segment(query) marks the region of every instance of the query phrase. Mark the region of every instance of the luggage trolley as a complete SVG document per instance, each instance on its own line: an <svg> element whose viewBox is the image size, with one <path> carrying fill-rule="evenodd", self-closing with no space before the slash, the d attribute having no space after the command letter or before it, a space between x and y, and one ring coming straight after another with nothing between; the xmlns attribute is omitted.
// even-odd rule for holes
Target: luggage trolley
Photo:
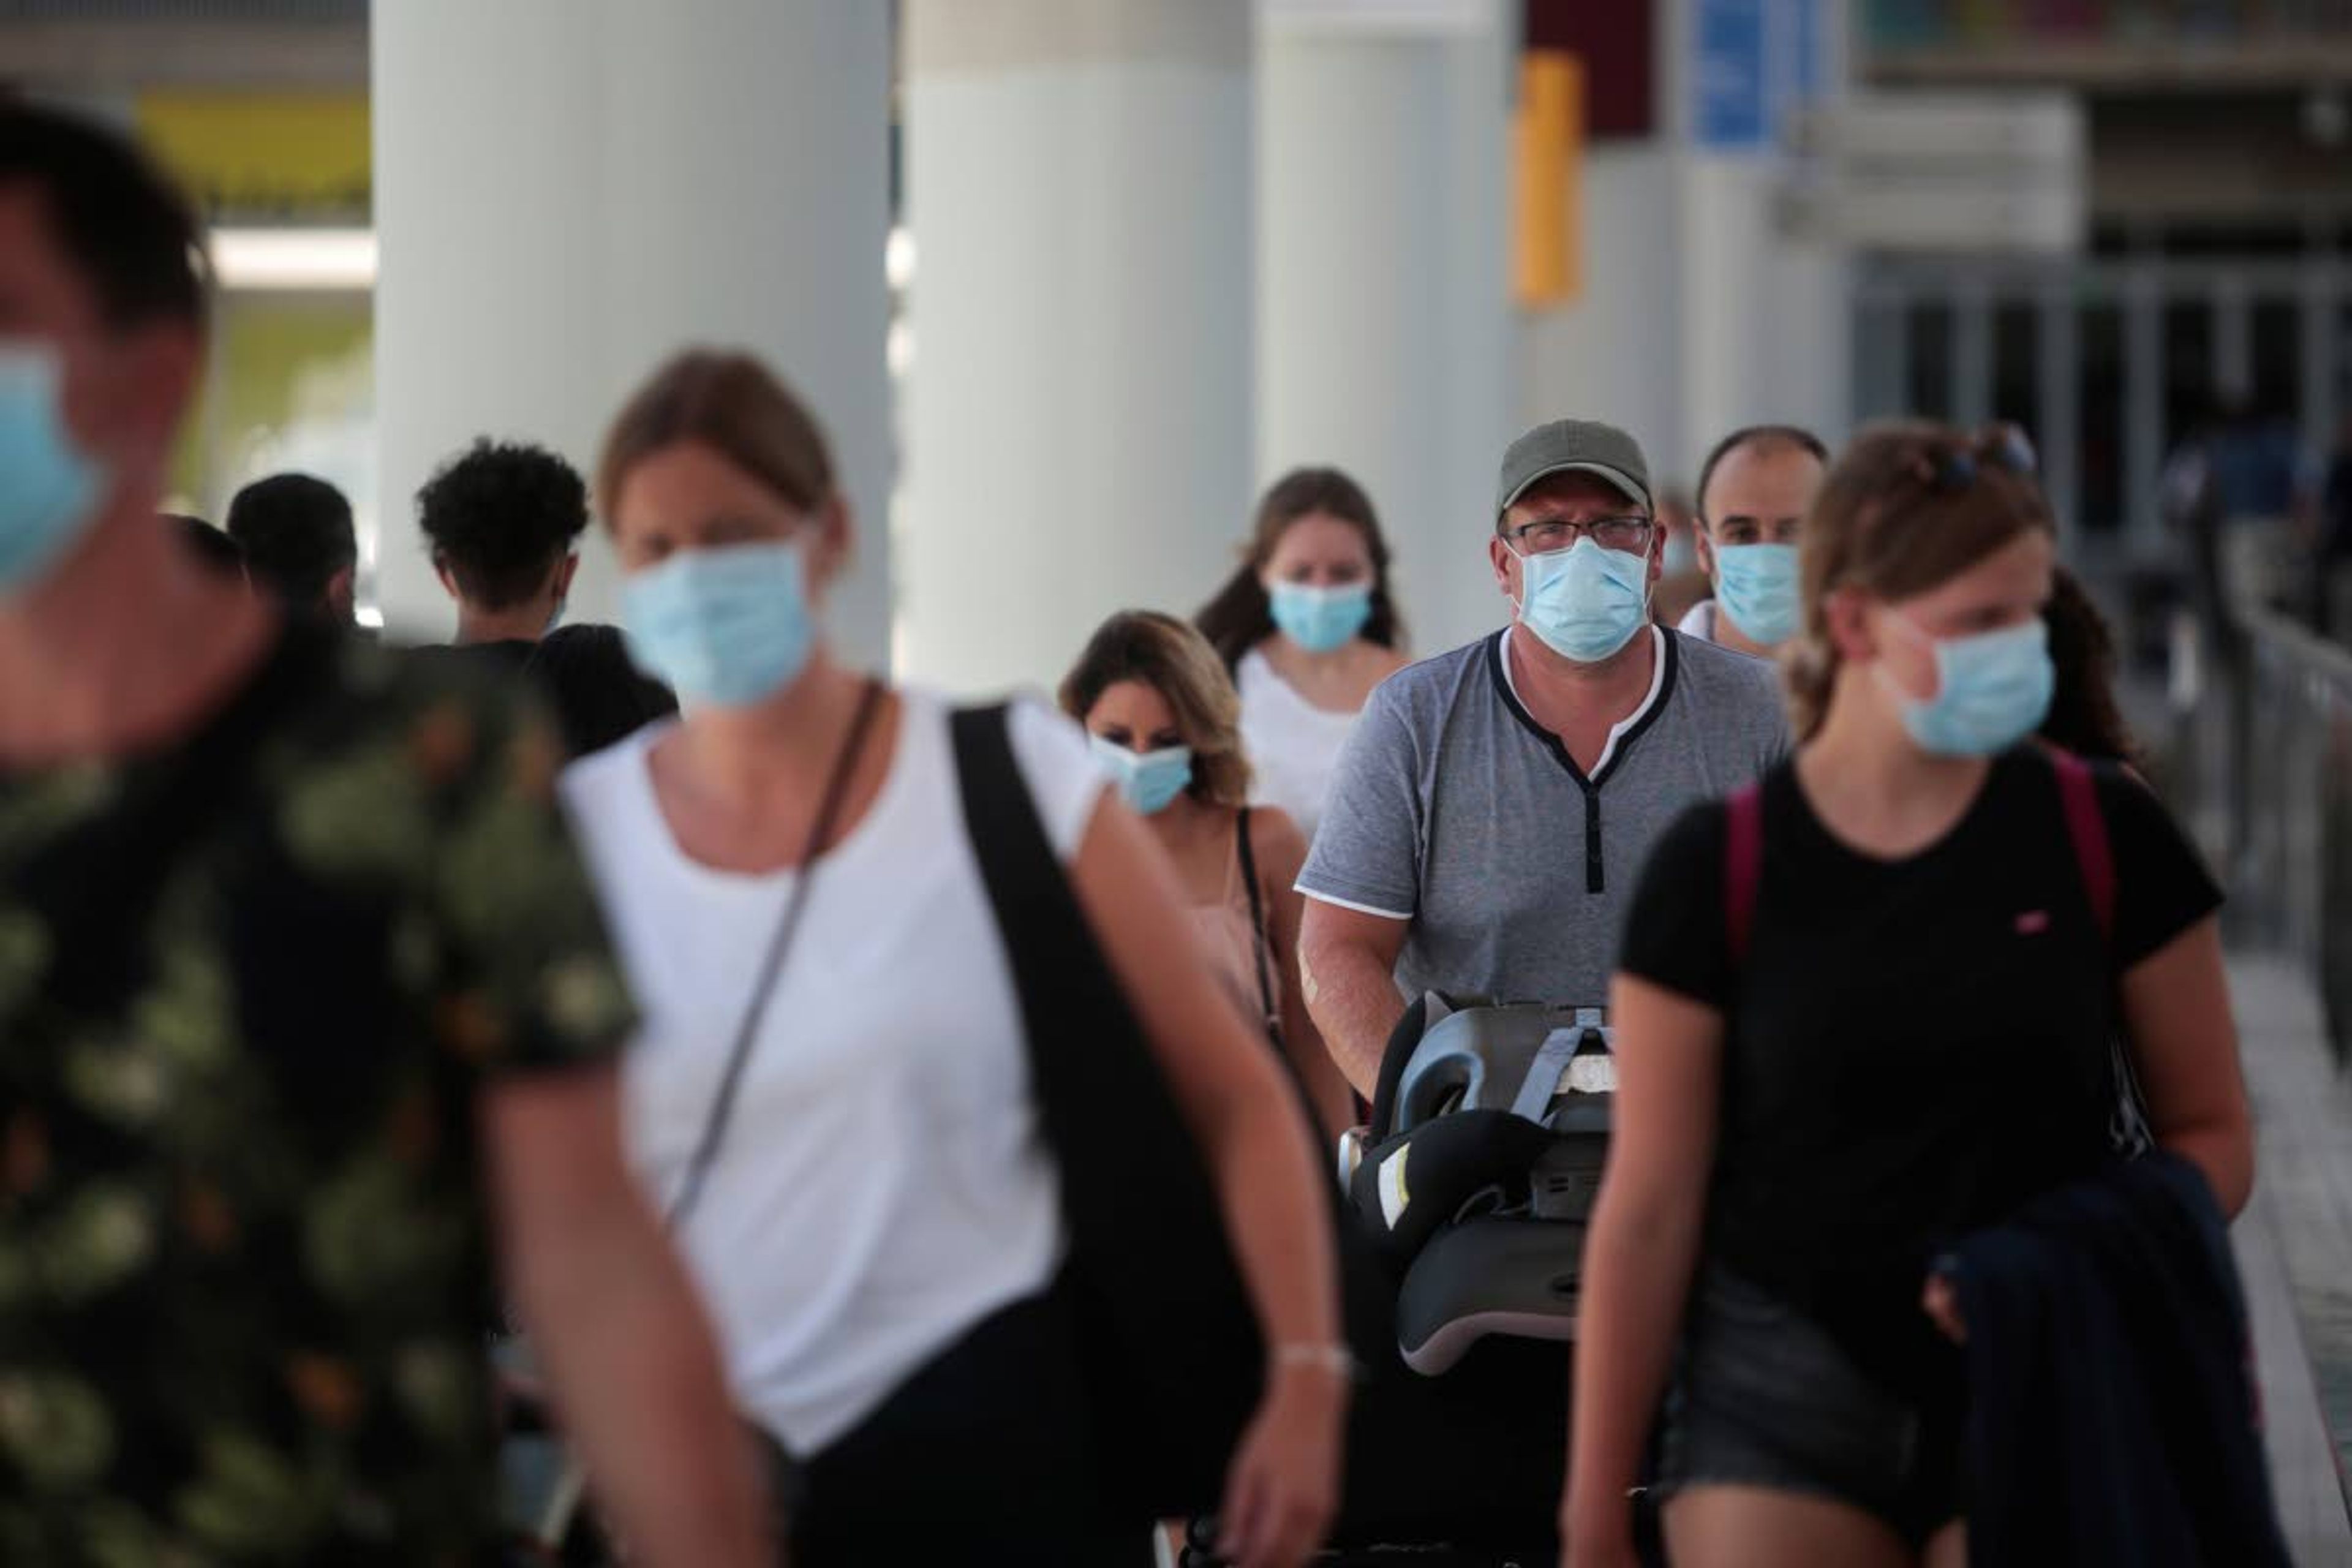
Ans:
<svg viewBox="0 0 2352 1568"><path fill-rule="evenodd" d="M1480 1339L1492 1333L1566 1342L1574 1340L1584 1237L1606 1152L1616 1080L1611 1029L1600 1006L1460 1003L1433 994L1419 1005L1419 1031L1400 1058L1393 1040L1370 1126L1341 1140L1341 1173L1360 1234L1399 1273L1398 1345L1406 1365L1425 1376L1443 1375Z"/></svg>
<svg viewBox="0 0 2352 1568"><path fill-rule="evenodd" d="M1377 1344L1351 1320L1351 1337L1367 1365L1351 1436L1351 1470L1366 1465L1374 1476L1352 1479L1331 1545L1317 1561L1329 1568L1489 1568L1556 1562L1554 1527L1565 1442L1563 1347L1575 1338L1584 1237L1606 1153L1616 1076L1606 1010L1591 1005L1503 1005L1431 993L1411 1005L1388 1044L1370 1122L1341 1137L1338 1169L1351 1243L1377 1257L1387 1294ZM1512 1473L1484 1499L1448 1519L1444 1503L1479 1460L1459 1450L1482 1447ZM1362 1518L1368 1498L1384 1504L1442 1470L1423 1490L1435 1494L1419 1517ZM1212 1521L1192 1527L1181 1568L1218 1568ZM1526 1390L1517 1425L1494 1394ZM1493 1430L1470 1434L1462 1423L1496 1409ZM1549 1353L1534 1377L1510 1370ZM1544 1457L1528 1462L1531 1437Z"/></svg>

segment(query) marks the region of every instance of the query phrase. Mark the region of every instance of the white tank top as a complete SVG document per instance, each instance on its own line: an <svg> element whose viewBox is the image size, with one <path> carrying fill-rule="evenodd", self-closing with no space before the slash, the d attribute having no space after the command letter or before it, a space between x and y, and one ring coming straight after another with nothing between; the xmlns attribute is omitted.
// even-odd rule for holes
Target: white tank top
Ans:
<svg viewBox="0 0 2352 1568"><path fill-rule="evenodd" d="M678 1243L720 1336L738 1404L799 1454L815 1454L855 1428L911 1375L991 1313L1049 1283L1064 1251L1057 1172L1038 1131L1017 993L964 821L945 700L908 689L887 779L870 808L824 861L744 1070L730 1138ZM623 1068L625 1143L637 1177L658 1207L674 1202L794 873L745 874L706 867L678 847L654 794L646 756L665 729L656 726L572 767L563 795L644 1018ZM1010 723L1014 754L1058 859L1072 860L1104 788L1077 727L1035 703L1019 703Z"/></svg>
<svg viewBox="0 0 2352 1568"><path fill-rule="evenodd" d="M1276 671L1260 651L1253 650L1241 660L1236 672L1244 743L1254 772L1253 802L1286 811L1311 843L1340 751L1357 721L1357 714L1331 712L1313 706Z"/></svg>

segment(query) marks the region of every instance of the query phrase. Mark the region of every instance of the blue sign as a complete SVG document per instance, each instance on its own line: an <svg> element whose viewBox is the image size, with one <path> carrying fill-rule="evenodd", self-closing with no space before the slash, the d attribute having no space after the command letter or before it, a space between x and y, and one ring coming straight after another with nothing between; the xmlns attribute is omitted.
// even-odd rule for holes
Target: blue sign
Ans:
<svg viewBox="0 0 2352 1568"><path fill-rule="evenodd" d="M1767 0L1696 0L1693 26L1692 90L1692 138L1701 147L1727 151L1764 146L1771 133L1770 62L1767 46Z"/></svg>
<svg viewBox="0 0 2352 1568"><path fill-rule="evenodd" d="M1779 144L1792 110L1822 97L1827 68L1821 0L1695 0L1690 67L1692 140L1699 146L1717 151L1763 151Z"/></svg>

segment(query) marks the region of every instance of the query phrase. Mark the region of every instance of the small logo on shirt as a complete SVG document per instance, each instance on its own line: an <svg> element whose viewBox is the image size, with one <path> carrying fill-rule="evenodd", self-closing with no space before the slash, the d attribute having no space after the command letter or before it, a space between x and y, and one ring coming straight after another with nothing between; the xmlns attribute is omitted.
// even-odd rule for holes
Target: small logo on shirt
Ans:
<svg viewBox="0 0 2352 1568"><path fill-rule="evenodd" d="M2015 931L2021 936L2034 936L2046 932L2050 925L2050 916L2046 910L2035 910L2018 914L2015 921Z"/></svg>

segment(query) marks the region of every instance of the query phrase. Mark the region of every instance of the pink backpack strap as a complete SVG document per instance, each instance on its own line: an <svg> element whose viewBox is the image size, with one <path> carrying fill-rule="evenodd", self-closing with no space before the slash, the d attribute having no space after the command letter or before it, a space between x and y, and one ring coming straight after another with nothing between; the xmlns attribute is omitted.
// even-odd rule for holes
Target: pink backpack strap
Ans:
<svg viewBox="0 0 2352 1568"><path fill-rule="evenodd" d="M2055 767L2068 835L2084 885L2103 939L2113 940L2117 883L2110 840L2098 798L2095 776L2088 764L2071 752L2053 749L2049 753Z"/></svg>
<svg viewBox="0 0 2352 1568"><path fill-rule="evenodd" d="M1729 954L1735 967L1745 963L1759 897L1763 845L1761 789L1760 781L1751 781L1732 794L1727 802L1724 875L1726 929Z"/></svg>

